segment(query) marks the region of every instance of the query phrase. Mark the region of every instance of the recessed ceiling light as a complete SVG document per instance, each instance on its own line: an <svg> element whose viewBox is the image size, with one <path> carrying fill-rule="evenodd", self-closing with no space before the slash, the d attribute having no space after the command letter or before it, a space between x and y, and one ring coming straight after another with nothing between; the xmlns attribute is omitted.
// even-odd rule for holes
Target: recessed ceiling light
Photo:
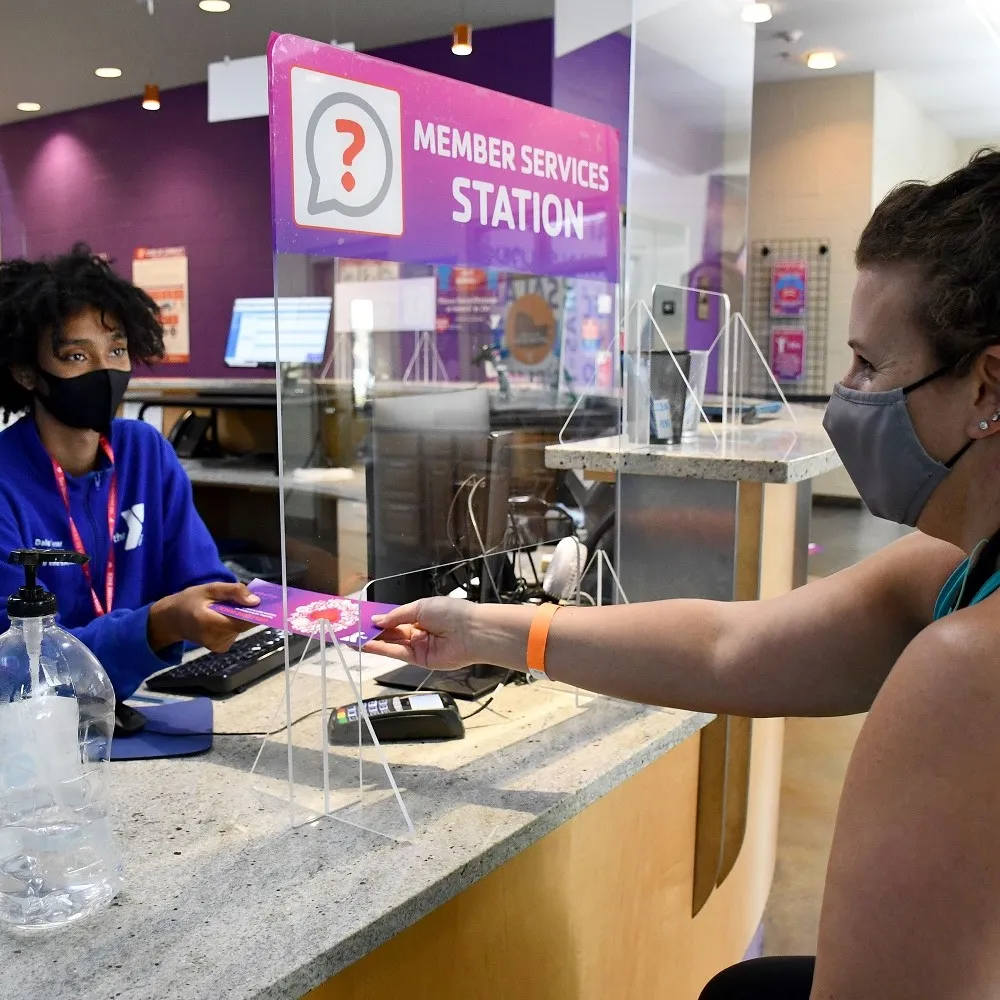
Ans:
<svg viewBox="0 0 1000 1000"><path fill-rule="evenodd" d="M772 18L772 11L769 3L761 2L750 2L743 7L741 13L742 20L747 23L756 24L767 22Z"/></svg>
<svg viewBox="0 0 1000 1000"><path fill-rule="evenodd" d="M104 66L106 67L99 67L94 71L96 76L103 79L114 79L122 76L122 70L117 67Z"/></svg>
<svg viewBox="0 0 1000 1000"><path fill-rule="evenodd" d="M807 67L814 70L828 70L837 67L837 59L835 53L828 51L816 51L808 54L806 61Z"/></svg>
<svg viewBox="0 0 1000 1000"><path fill-rule="evenodd" d="M199 7L202 11L210 13L224 13L229 11L231 7L229 0L200 0Z"/></svg>
<svg viewBox="0 0 1000 1000"><path fill-rule="evenodd" d="M42 106L36 102L21 102L16 105L18 111L25 112L37 112L42 110Z"/></svg>

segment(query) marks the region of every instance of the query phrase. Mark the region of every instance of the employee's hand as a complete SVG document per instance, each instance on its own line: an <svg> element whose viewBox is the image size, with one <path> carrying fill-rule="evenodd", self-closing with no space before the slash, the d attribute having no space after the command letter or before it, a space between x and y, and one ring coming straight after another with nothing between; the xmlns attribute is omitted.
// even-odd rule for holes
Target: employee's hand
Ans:
<svg viewBox="0 0 1000 1000"><path fill-rule="evenodd" d="M373 616L373 623L384 630L380 637L365 646L365 651L398 659L433 670L452 670L477 662L473 619L476 606L465 600L442 597L421 600L396 609L383 616Z"/></svg>
<svg viewBox="0 0 1000 1000"><path fill-rule="evenodd" d="M254 627L253 623L241 621L227 617L211 609L213 603L223 603L253 607L259 604L259 599L242 584L224 583L213 583L189 588L154 603L149 611L148 638L151 650L158 652L184 640L205 647L213 652L225 652L242 633Z"/></svg>

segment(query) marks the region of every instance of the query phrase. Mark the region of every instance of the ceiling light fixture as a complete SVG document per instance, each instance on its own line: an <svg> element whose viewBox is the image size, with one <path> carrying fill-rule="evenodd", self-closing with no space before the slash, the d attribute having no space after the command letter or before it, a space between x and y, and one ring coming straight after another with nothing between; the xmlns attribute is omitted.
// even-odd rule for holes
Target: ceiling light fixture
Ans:
<svg viewBox="0 0 1000 1000"><path fill-rule="evenodd" d="M472 41L472 26L468 23L455 25L453 32L452 53L458 56L467 56L471 54L473 50Z"/></svg>
<svg viewBox="0 0 1000 1000"><path fill-rule="evenodd" d="M21 102L16 105L18 111L31 113L34 112L38 112L42 110L42 106L36 102Z"/></svg>
<svg viewBox="0 0 1000 1000"><path fill-rule="evenodd" d="M231 8L231 3L227 0L200 0L198 5L201 10L208 13L223 13L228 12Z"/></svg>
<svg viewBox="0 0 1000 1000"><path fill-rule="evenodd" d="M835 68L838 62L835 53L828 51L815 51L808 54L806 61L807 67L814 70L827 70Z"/></svg>
<svg viewBox="0 0 1000 1000"><path fill-rule="evenodd" d="M752 24L758 24L768 22L772 17L772 11L769 3L763 2L750 2L743 7L741 13L741 17L744 22Z"/></svg>
<svg viewBox="0 0 1000 1000"><path fill-rule="evenodd" d="M148 111L158 111L161 106L159 85L153 84L147 84L144 89L142 108Z"/></svg>
<svg viewBox="0 0 1000 1000"><path fill-rule="evenodd" d="M117 67L98 67L94 72L97 77L104 79L115 79L122 76L122 70Z"/></svg>

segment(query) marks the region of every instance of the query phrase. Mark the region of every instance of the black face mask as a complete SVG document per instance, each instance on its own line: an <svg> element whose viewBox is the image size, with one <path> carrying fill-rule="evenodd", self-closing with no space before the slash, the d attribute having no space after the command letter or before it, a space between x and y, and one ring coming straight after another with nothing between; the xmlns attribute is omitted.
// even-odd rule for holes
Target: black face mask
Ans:
<svg viewBox="0 0 1000 1000"><path fill-rule="evenodd" d="M112 369L101 369L71 378L63 378L44 371L38 373L39 384L35 391L35 396L48 413L61 423L71 428L93 430L106 435L110 430L111 424L123 400L132 372Z"/></svg>

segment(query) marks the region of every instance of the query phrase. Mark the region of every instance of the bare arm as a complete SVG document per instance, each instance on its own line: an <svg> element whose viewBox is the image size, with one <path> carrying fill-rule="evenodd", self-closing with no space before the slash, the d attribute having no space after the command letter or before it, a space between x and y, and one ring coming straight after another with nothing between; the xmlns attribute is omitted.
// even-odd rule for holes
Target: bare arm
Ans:
<svg viewBox="0 0 1000 1000"><path fill-rule="evenodd" d="M681 600L591 609L566 608L553 620L547 652L547 671L554 679L620 698L687 709L756 716L849 714L867 710L896 660L916 634L930 622L936 593L963 556L954 546L913 534L847 571L765 602L733 603ZM523 670L532 608L497 605L473 606L445 599L414 604L388 617L390 626L397 627L370 649L440 669L471 662L486 662Z"/></svg>
<svg viewBox="0 0 1000 1000"><path fill-rule="evenodd" d="M1000 741L997 736L1000 701L1000 634L996 617L1000 602L995 598L931 627L908 648L877 698L854 751L840 807L824 898L813 1000L992 1000L1000 980L1000 867L998 863L997 830L1000 825Z"/></svg>

